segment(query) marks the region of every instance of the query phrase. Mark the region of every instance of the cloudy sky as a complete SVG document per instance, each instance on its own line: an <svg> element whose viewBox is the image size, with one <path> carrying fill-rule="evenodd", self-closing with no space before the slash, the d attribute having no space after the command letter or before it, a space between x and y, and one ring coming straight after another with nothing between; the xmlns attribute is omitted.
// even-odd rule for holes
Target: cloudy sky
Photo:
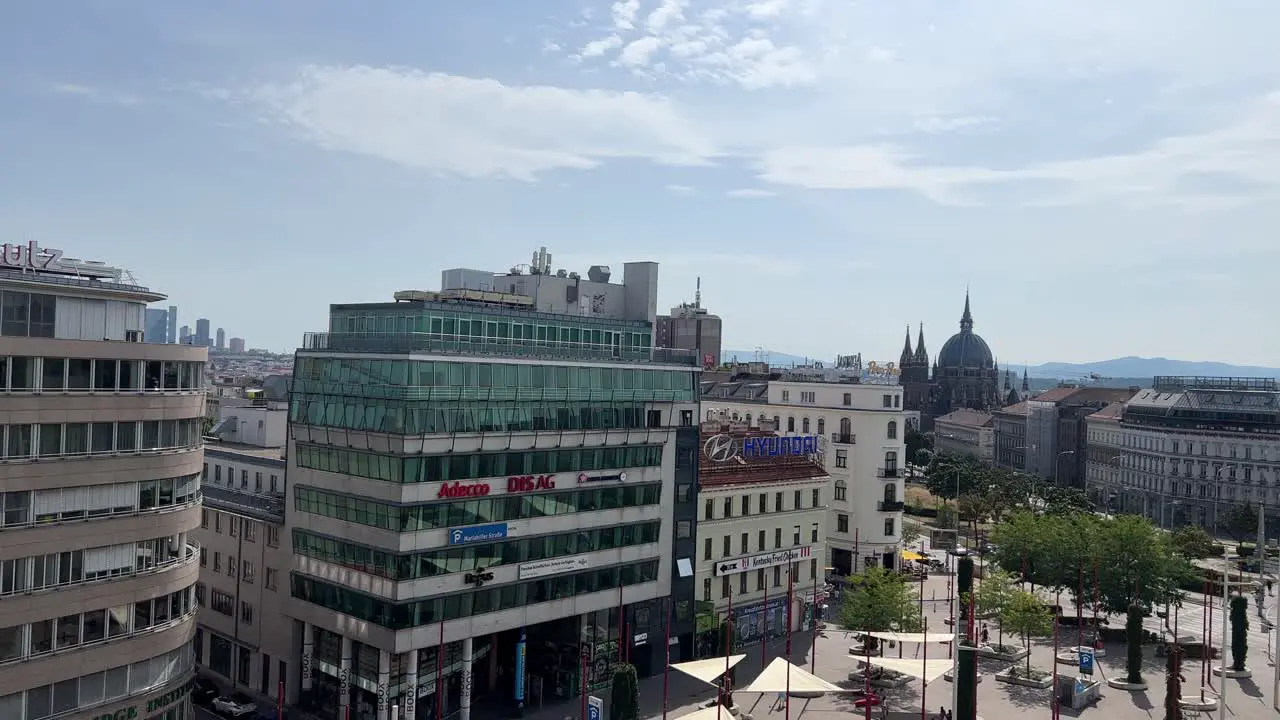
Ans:
<svg viewBox="0 0 1280 720"><path fill-rule="evenodd" d="M42 0L0 7L0 240L30 240L130 268L140 281L169 293L185 325L201 315L257 346L293 349L304 331L323 328L328 302L387 300L399 288L437 289L444 267L506 269L544 245L567 270L634 260L658 260L663 306L691 299L699 275L706 304L725 318L726 345L829 358L840 352L895 358L905 324L923 322L933 350L955 329L968 285L978 329L1006 365L1147 355L1280 366L1280 340L1269 319L1280 260L1280 69L1273 46L1280 8L1273 0L996 1L696 0L397 2L298 0L217 3Z"/></svg>

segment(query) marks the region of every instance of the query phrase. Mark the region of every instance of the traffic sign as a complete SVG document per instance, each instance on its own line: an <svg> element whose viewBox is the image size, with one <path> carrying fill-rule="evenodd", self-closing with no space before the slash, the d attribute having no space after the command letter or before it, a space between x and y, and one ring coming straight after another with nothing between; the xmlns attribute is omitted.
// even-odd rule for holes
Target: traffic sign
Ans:
<svg viewBox="0 0 1280 720"><path fill-rule="evenodd" d="M1089 675L1093 675L1094 659L1094 650L1091 648L1079 647L1077 650L1079 663L1079 670L1081 674Z"/></svg>
<svg viewBox="0 0 1280 720"><path fill-rule="evenodd" d="M594 696L588 696L588 707L587 720L603 720L603 702L601 698Z"/></svg>

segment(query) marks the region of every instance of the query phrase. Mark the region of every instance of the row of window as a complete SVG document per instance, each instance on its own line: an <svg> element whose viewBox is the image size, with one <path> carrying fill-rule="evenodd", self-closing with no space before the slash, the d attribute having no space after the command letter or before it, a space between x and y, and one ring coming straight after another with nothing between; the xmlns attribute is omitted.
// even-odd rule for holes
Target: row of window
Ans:
<svg viewBox="0 0 1280 720"><path fill-rule="evenodd" d="M386 504L358 497L332 493L304 486L295 486L295 510L398 532L412 532L497 522L504 522L559 515L653 505L660 503L661 483L614 486L527 495L508 495L450 502L409 505Z"/></svg>
<svg viewBox="0 0 1280 720"><path fill-rule="evenodd" d="M185 534L179 535L41 555L0 560L0 595L10 595L111 578L128 576L168 566L186 559L183 548L187 546Z"/></svg>
<svg viewBox="0 0 1280 720"><path fill-rule="evenodd" d="M189 643L181 647L152 658L0 697L0 718L7 720L41 720L80 710L85 710L132 695L144 693L184 678L190 678L194 671L194 653ZM159 716L152 716L147 720L190 720L184 709L189 705L184 701Z"/></svg>
<svg viewBox="0 0 1280 720"><path fill-rule="evenodd" d="M278 475L274 473L269 473L269 485L264 485L264 472L255 470L253 491L257 493L269 492L274 493L282 492L283 488ZM249 470L241 468L238 489L249 490ZM225 468L227 488L235 487L235 468L228 464ZM215 464L213 481L215 485L223 485L223 466ZM206 462L203 467L202 478L208 481L210 464Z"/></svg>
<svg viewBox="0 0 1280 720"><path fill-rule="evenodd" d="M850 519L848 515L844 514L837 514L836 519L837 520L835 533L848 534L850 531ZM894 536L896 531L896 518L889 517L884 520L884 535L888 537Z"/></svg>
<svg viewBox="0 0 1280 720"><path fill-rule="evenodd" d="M421 313L394 315L383 313L372 314L366 309L338 309L331 312L330 329L331 333L415 333L450 344L505 344L510 341L528 341L513 344L596 350L602 352L622 351L624 356L628 353L647 352L652 346L652 330L648 327L636 327L633 331L618 328L621 323L589 317L575 318L571 317L527 315L491 315L431 307L431 314Z"/></svg>
<svg viewBox="0 0 1280 720"><path fill-rule="evenodd" d="M649 409L644 402L619 403L602 401L526 402L422 401L381 400L304 393L293 393L290 405L290 421L299 424L398 434L450 434L455 433L641 429L649 427L661 427L661 411Z"/></svg>
<svg viewBox="0 0 1280 720"><path fill-rule="evenodd" d="M477 590L444 597L396 603L295 573L291 574L292 596L321 607L394 630L404 629L567 598L655 581L658 574L658 560L651 560L632 564Z"/></svg>
<svg viewBox="0 0 1280 720"><path fill-rule="evenodd" d="M528 474L576 473L600 470L614 470L661 466L664 446L658 445L634 445L603 447L480 453L403 457L312 445L297 444L294 453L299 467L398 483L417 483L501 477Z"/></svg>
<svg viewBox="0 0 1280 720"><path fill-rule="evenodd" d="M0 336L50 338L55 337L55 328L57 299L56 295L6 290L0 293Z"/></svg>
<svg viewBox="0 0 1280 720"><path fill-rule="evenodd" d="M111 422L19 424L0 426L3 442L0 446L0 458L7 459L68 456L130 452L147 452L157 450L194 447L201 444L199 417L190 419Z"/></svg>
<svg viewBox="0 0 1280 720"><path fill-rule="evenodd" d="M228 577L241 579L247 584L255 583L256 573L255 566L251 560L245 559L241 560L242 565L238 565L236 555L227 555L225 565ZM268 567L265 570L265 587L269 590L277 590L278 570ZM213 572L217 574L223 572L223 560L221 552L215 550L212 554L213 558ZM205 546L200 548L200 566L204 568L208 567L208 550ZM198 597L202 597L203 585L197 584Z"/></svg>
<svg viewBox="0 0 1280 720"><path fill-rule="evenodd" d="M202 388L204 363L187 361L157 361L17 356L0 357L0 389L18 392L38 391L107 392L153 390L198 390Z"/></svg>
<svg viewBox="0 0 1280 720"><path fill-rule="evenodd" d="M726 535L722 536L720 557L724 558L744 555L750 552L750 532L741 532L740 537L739 550L736 554L733 550L733 535ZM800 546L804 541L801 525L793 525L790 537L793 546ZM704 540L703 556L705 560L709 561L713 559L713 538L707 536ZM773 549L781 549L783 545L783 528L779 527L774 529L773 536ZM761 528L757 533L757 550L763 553L766 549L767 531ZM819 523L811 523L808 542L813 543L819 543Z"/></svg>
<svg viewBox="0 0 1280 720"><path fill-rule="evenodd" d="M800 575L800 563L792 563L790 571L794 583L803 583L812 584L819 578L818 561L815 557L808 562L808 576L807 580ZM726 575L720 577L720 599L728 598L731 593L733 576ZM758 569L755 574L755 591L767 591L767 569ZM750 592L748 581L750 573L746 572L737 574L737 593L741 595ZM772 576L772 586L779 589L783 583L783 565L773 566L769 572ZM702 589L702 600L706 602L712 602L713 577L703 578Z"/></svg>
<svg viewBox="0 0 1280 720"><path fill-rule="evenodd" d="M405 581L509 564L515 564L658 542L661 522L648 522L619 526L593 529L472 546L457 547L409 554L399 554L323 536L297 529L293 530L293 548L295 553L397 581Z"/></svg>
<svg viewBox="0 0 1280 720"><path fill-rule="evenodd" d="M165 595L133 603L79 613L73 613L25 624L0 628L0 662L19 660L89 644L94 644L150 630L186 619L196 610L191 587Z"/></svg>
<svg viewBox="0 0 1280 720"><path fill-rule="evenodd" d="M89 486L66 487L47 490L0 492L0 527L8 527L129 514L144 511L184 505L199 498L199 477L194 475L179 478Z"/></svg>
<svg viewBox="0 0 1280 720"><path fill-rule="evenodd" d="M407 360L384 360L313 357L303 355L297 359L294 372L295 390L341 395L357 393L365 397L374 397L378 386L401 386L431 388L430 397L440 399L473 397L486 398L500 397L480 388L511 391L510 399L572 398L575 391L595 398L600 391L638 391L663 393L663 397L695 401L694 374L686 371L585 366ZM572 391L566 394L515 393L516 389ZM389 397L415 397L398 393Z"/></svg>
<svg viewBox="0 0 1280 720"><path fill-rule="evenodd" d="M703 520L727 519L735 516L735 507L739 508L741 517L752 515L753 495L727 496L721 499L719 505L723 509L718 518L715 513L717 502L713 499L705 499ZM785 493L780 491L773 493L772 512L784 512L788 510L800 510L806 508L803 504L804 494L802 490L793 490L791 508L784 507ZM757 513L770 513L769 493L759 493L755 505ZM810 497L811 501L809 508L822 508L821 492L820 488L812 488Z"/></svg>

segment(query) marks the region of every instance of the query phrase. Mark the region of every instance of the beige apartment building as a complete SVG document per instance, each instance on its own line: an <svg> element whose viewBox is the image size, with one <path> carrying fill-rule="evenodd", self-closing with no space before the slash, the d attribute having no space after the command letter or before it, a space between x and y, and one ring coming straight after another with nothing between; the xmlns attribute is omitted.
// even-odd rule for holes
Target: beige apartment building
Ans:
<svg viewBox="0 0 1280 720"><path fill-rule="evenodd" d="M205 347L143 343L145 306L166 296L138 285L126 271L64 257L62 252L29 244L0 246L0 541L0 718L7 720L134 718L141 720L186 720L193 717L187 692L193 671L199 548L188 534L200 525L201 417L203 413Z"/></svg>

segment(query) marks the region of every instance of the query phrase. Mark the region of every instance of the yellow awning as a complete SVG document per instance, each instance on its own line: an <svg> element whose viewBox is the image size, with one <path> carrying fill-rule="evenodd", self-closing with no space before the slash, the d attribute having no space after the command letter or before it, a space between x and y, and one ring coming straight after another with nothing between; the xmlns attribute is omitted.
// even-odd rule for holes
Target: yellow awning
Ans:
<svg viewBox="0 0 1280 720"><path fill-rule="evenodd" d="M904 550L901 552L901 556L904 560L915 561L926 559L926 556L909 550Z"/></svg>

